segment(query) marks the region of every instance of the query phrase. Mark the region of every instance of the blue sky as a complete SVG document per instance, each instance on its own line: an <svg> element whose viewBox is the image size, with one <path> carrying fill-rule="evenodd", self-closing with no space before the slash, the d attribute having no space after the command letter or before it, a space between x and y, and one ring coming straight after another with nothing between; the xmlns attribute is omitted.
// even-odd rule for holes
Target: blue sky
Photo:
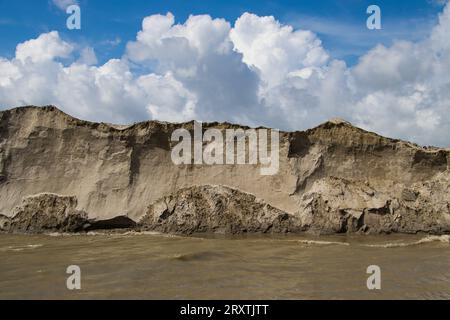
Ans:
<svg viewBox="0 0 450 320"><path fill-rule="evenodd" d="M282 23L288 24L300 29L306 29L317 33L327 49L333 57L346 60L350 65L355 63L359 56L378 43L389 45L395 39L419 40L426 36L436 21L438 13L442 10L442 2L438 0L397 0L381 1L351 0L333 1L329 0L313 1L300 0L266 1L262 0L238 1L167 0L163 1L155 0L78 0L82 10L82 31L68 31L65 27L67 15L53 4L51 0L24 0L20 1L0 0L0 32L1 36L0 55L9 58L13 56L17 43L33 38L42 33L54 30L59 31L63 38L95 47L100 63L121 55L127 42L133 40L142 23L143 18L152 14L172 12L177 22L183 23L191 14L208 14L215 18L223 18L232 23L246 11L260 15L272 15ZM383 30L369 31L365 26L367 16L365 10L371 4L378 4L382 9Z"/></svg>
<svg viewBox="0 0 450 320"><path fill-rule="evenodd" d="M304 130L336 117L343 118L360 127L383 135L429 145L450 146L450 17L450 4L445 0L379 0L307 1L301 0L265 1L131 0L0 0L0 110L23 105L54 105L73 116L87 120L124 124L152 119L166 121L227 121L253 126L261 125L287 130ZM81 6L81 30L67 30L66 25L67 15L64 8L75 1ZM368 6L374 4L381 8L382 30L369 30L366 26Z"/></svg>

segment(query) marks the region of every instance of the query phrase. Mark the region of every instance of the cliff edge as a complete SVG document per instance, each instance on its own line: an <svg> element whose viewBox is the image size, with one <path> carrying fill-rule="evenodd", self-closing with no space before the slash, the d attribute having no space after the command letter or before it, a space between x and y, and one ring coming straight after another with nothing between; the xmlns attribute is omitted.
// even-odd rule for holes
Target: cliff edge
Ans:
<svg viewBox="0 0 450 320"><path fill-rule="evenodd" d="M0 229L8 231L46 231L38 221L42 216L57 220L50 229L58 229L59 221L69 231L85 230L86 220L100 228L121 227L116 217L126 217L136 222L136 227L127 220L126 227L181 233L208 232L232 233L253 232L384 233L394 232L411 233L423 232L439 234L450 233L450 150L431 147L424 148L408 142L387 138L359 129L344 121L336 119L304 132L280 132L279 172L272 176L260 175L260 165L175 165L171 159L172 142L171 137L174 130L182 128L193 131L194 122L180 124L152 121L126 126L121 126L77 120L54 107L23 107L0 112ZM25 200L42 194L61 195L59 200L52 197L50 209L47 201L28 205L29 211L19 210ZM62 204L76 214L69 220L61 220L61 213L51 211ZM204 128L235 129L240 126L225 123L202 124ZM38 217L30 221L29 216Z"/></svg>

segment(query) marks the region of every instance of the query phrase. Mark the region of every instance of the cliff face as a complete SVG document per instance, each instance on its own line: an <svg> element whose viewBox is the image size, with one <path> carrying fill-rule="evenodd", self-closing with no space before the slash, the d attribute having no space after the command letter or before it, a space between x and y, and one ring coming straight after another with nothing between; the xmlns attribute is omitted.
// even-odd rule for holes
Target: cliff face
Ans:
<svg viewBox="0 0 450 320"><path fill-rule="evenodd" d="M82 121L65 114L54 107L25 107L0 112L0 214L11 217L24 198L43 193L52 193L76 198L76 210L87 213L90 219L105 220L120 216L128 216L148 229L187 233L199 231L232 232L256 231L267 232L301 231L334 232L419 232L441 233L450 232L450 154L448 150L421 147L402 141L385 138L354 127L343 121L331 121L305 132L280 132L280 168L278 174L271 176L261 176L259 165L174 165L171 159L171 136L173 131L180 128L193 129L193 123L175 124L156 122L146 122L124 127ZM237 128L233 125L214 123L203 127L220 129ZM161 203L166 203L170 198L173 206L167 218L167 208L160 212ZM253 216L241 216L244 211Z"/></svg>

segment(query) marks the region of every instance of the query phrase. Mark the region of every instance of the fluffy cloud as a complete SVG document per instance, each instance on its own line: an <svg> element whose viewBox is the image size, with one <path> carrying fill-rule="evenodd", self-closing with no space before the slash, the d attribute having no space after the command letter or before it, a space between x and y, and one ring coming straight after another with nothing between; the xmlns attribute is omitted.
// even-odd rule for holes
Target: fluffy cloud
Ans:
<svg viewBox="0 0 450 320"><path fill-rule="evenodd" d="M16 49L16 58L24 62L29 59L34 63L38 63L52 60L56 58L66 58L73 52L73 47L69 44L61 40L57 31L52 31L52 32L40 35L37 39L33 39L25 42L18 45Z"/></svg>
<svg viewBox="0 0 450 320"><path fill-rule="evenodd" d="M258 124L256 116L261 110L257 92L260 79L257 74L244 63L241 54L233 50L233 44L229 37L231 27L229 23L222 19L212 19L209 15L190 16L184 24L174 24L174 16L169 13L165 15L155 15L144 19L142 29L137 35L136 41L128 43L126 58L142 66L148 65L153 63L156 74L173 77L196 98L191 100L190 111L187 115L203 121L227 120L249 124ZM174 120L168 116L172 111L152 107L152 114L155 118L166 120ZM183 118L187 120L193 118Z"/></svg>
<svg viewBox="0 0 450 320"><path fill-rule="evenodd" d="M245 13L236 21L234 29L230 32L230 37L234 45L235 49L243 54L243 60L247 65L255 67L261 72L261 78L270 86L280 85L290 73L322 66L326 63L329 57L321 45L321 41L312 32L301 30L294 31L291 26L283 26L271 16L269 17L259 17L253 14Z"/></svg>
<svg viewBox="0 0 450 320"><path fill-rule="evenodd" d="M0 59L0 102L3 107L19 105L41 105L52 104L60 106L65 111L78 117L92 120L125 123L154 118L152 110L162 110L167 118L183 120L182 116L193 117L187 110L191 110L195 104L195 97L169 74L162 76L153 74L136 77L131 73L128 62L118 59L113 59L101 66L90 66L96 59L95 54L91 48L84 48L79 59L68 66L57 60L62 57L68 58L72 50L72 46L61 40L57 32L52 32L40 36L36 39L18 45L16 52L16 58L10 60Z"/></svg>
<svg viewBox="0 0 450 320"><path fill-rule="evenodd" d="M95 51L92 47L86 47L81 50L80 58L78 59L78 63L82 64L91 65L96 65L98 62L97 57Z"/></svg>
<svg viewBox="0 0 450 320"><path fill-rule="evenodd" d="M214 19L207 15L191 16L182 24L176 24L172 14L150 16L145 18L135 40L128 43L123 57L98 65L94 49L89 47L79 49L60 38L58 32L50 32L18 45L14 59L0 58L0 103L4 108L28 104L55 104L74 116L91 120L124 123L152 119L173 121L204 120L232 121L250 125L265 125L290 130L305 129L333 117L342 117L358 125L385 135L407 139L423 144L450 145L446 138L450 133L450 24L450 5L446 5L439 21L427 39L419 43L399 41L388 47L379 45L363 55L355 66L350 68L343 62L330 57L315 34L306 30L296 30L280 23L273 17L261 17L248 13L243 14L233 25L223 19Z"/></svg>
<svg viewBox="0 0 450 320"><path fill-rule="evenodd" d="M378 46L361 58L359 64L350 71L355 91L355 113L353 118L355 122L363 127L392 136L397 136L424 144L450 145L447 138L450 132L450 79L448 75L450 71L450 47L448 39L450 38L450 7L448 4L440 16L439 22L432 31L429 38L419 43L403 42L398 42L389 48Z"/></svg>

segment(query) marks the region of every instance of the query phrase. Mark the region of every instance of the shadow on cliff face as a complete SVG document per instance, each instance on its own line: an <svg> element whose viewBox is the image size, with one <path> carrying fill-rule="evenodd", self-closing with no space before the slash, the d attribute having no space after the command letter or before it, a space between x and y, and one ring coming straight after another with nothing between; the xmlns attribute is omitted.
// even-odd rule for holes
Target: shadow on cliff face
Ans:
<svg viewBox="0 0 450 320"><path fill-rule="evenodd" d="M125 216L119 216L111 219L105 220L98 220L92 221L90 222L90 226L85 228L85 231L107 230L126 229L133 229L137 226L136 222Z"/></svg>
<svg viewBox="0 0 450 320"><path fill-rule="evenodd" d="M433 167L437 167L443 170L447 169L447 163L448 161L447 156L447 152L443 151L439 151L435 153L426 152L421 150L419 150L414 154L412 166L421 166L425 168Z"/></svg>
<svg viewBox="0 0 450 320"><path fill-rule="evenodd" d="M310 148L312 144L306 132L295 132L290 135L289 142L289 148L288 157L290 158L299 157L303 157L309 153Z"/></svg>

